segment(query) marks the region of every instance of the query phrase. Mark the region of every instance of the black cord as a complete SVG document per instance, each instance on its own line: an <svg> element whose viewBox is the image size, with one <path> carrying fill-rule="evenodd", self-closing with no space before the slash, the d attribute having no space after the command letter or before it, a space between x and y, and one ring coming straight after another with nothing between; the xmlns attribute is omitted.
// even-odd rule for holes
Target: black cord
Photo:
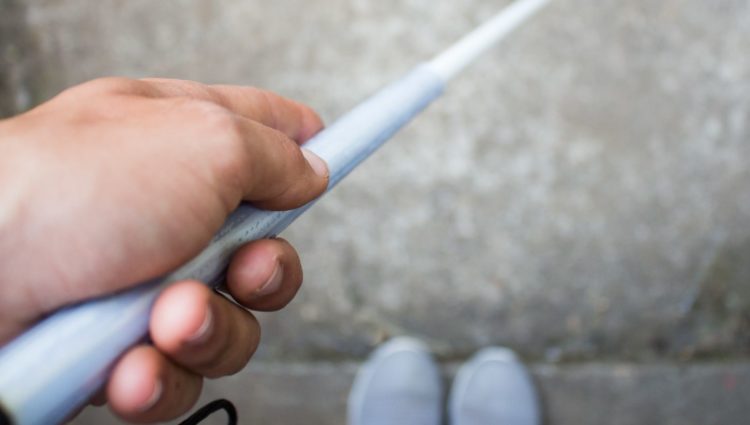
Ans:
<svg viewBox="0 0 750 425"><path fill-rule="evenodd" d="M1 406L0 408L0 425L10 425L13 423L10 421L10 417L3 412Z"/></svg>
<svg viewBox="0 0 750 425"><path fill-rule="evenodd" d="M223 409L227 413L228 419L227 425L237 425L238 416L235 406L229 401L225 399L218 399L207 404L199 409L186 419L178 424L181 425L196 425L212 414Z"/></svg>

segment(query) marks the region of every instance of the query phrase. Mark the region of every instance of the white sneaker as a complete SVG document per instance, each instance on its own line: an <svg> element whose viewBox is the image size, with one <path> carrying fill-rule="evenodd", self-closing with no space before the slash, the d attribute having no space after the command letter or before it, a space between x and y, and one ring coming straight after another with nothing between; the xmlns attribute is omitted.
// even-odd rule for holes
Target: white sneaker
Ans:
<svg viewBox="0 0 750 425"><path fill-rule="evenodd" d="M442 384L439 369L425 345L414 339L401 337L389 341L376 349L365 364L361 367L356 377L349 397L348 410L349 425L440 425L442 413Z"/></svg>
<svg viewBox="0 0 750 425"><path fill-rule="evenodd" d="M481 350L459 369L451 389L448 408L451 425L539 425L541 421L540 403L532 381L526 369L511 350L493 347Z"/></svg>

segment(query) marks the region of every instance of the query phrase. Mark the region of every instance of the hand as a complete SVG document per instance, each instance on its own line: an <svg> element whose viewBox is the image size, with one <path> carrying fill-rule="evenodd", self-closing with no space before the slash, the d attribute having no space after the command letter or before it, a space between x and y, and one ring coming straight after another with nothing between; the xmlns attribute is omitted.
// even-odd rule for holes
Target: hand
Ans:
<svg viewBox="0 0 750 425"><path fill-rule="evenodd" d="M173 270L202 251L228 215L243 199L265 209L290 209L305 204L325 191L329 174L323 160L298 146L321 129L322 123L311 108L255 88L204 85L179 80L136 80L107 78L74 87L29 112L0 123L0 344L8 341L48 313L70 303L123 289ZM260 331L256 318L198 282L185 281L172 285L157 299L149 325L153 345L141 345L127 352L115 367L104 391L112 411L128 421L151 422L173 419L189 410L198 398L203 379L236 373L248 362L259 343ZM234 299L247 308L264 311L279 309L289 303L303 281L298 255L285 240L272 239L249 243L236 254L228 272L227 287Z"/></svg>

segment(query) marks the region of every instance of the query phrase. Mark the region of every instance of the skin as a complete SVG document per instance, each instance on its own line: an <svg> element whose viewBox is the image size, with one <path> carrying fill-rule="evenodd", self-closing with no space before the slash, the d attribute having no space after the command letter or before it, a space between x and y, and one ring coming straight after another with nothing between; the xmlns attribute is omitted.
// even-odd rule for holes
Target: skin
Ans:
<svg viewBox="0 0 750 425"><path fill-rule="evenodd" d="M289 209L304 205L325 191L329 174L324 161L298 146L322 128L321 120L309 107L268 92L248 87L210 86L188 81L106 78L75 86L27 113L0 122L0 302L0 344L5 343L49 313L69 303L116 291L174 270L203 249L231 211L243 200L267 209ZM114 367L112 375L95 402L107 402L114 413L131 422L147 423L172 419L190 410L200 394L203 377L214 378L235 373L247 364L260 342L260 327L251 313L195 281L177 282L160 296L151 315L150 335L154 343L130 349ZM250 310L269 311L280 309L292 300L303 280L298 253L283 239L269 239L246 244L234 257L227 276L227 290L238 303Z"/></svg>

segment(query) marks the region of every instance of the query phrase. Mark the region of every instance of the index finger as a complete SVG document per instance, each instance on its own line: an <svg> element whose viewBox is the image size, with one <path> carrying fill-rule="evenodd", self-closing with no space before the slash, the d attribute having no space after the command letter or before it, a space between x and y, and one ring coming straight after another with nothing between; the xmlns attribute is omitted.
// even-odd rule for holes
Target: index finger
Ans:
<svg viewBox="0 0 750 425"><path fill-rule="evenodd" d="M247 86L217 85L208 85L185 80L149 78L140 80L148 84L153 91L149 94L165 97L171 97L184 96L216 103L239 115L257 122L281 132L299 144L309 139L323 128L323 122L315 111L303 104L284 97L269 91Z"/></svg>

